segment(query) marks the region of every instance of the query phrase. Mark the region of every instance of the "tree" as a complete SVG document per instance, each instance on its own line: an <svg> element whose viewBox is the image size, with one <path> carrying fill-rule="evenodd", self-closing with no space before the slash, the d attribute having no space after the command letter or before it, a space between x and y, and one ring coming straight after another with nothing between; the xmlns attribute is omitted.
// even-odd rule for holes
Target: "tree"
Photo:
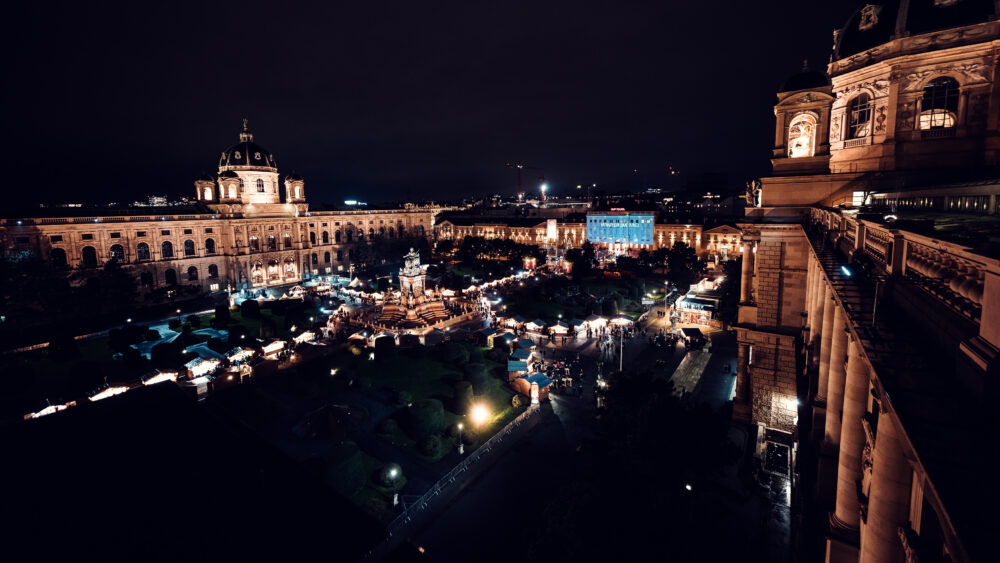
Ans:
<svg viewBox="0 0 1000 563"><path fill-rule="evenodd" d="M468 381L460 381L455 384L453 393L454 403L454 409L457 414L465 414L469 412L473 403L474 397L472 384Z"/></svg>
<svg viewBox="0 0 1000 563"><path fill-rule="evenodd" d="M245 318L260 318L261 314L260 311L260 307L257 301L253 299L248 299L241 302L240 309L241 315Z"/></svg>
<svg viewBox="0 0 1000 563"><path fill-rule="evenodd" d="M436 435L430 435L422 439L419 444L420 453L428 457L436 457L440 451L442 445L440 436Z"/></svg>
<svg viewBox="0 0 1000 563"><path fill-rule="evenodd" d="M215 319L224 323L228 323L231 317L228 302L216 305L215 310Z"/></svg>
<svg viewBox="0 0 1000 563"><path fill-rule="evenodd" d="M409 429L415 438L420 439L431 435L438 434L443 430L444 424L444 410L441 401L434 399L425 399L420 401L415 402L406 410Z"/></svg>
<svg viewBox="0 0 1000 563"><path fill-rule="evenodd" d="M471 363L466 365L464 369L466 378L471 384L473 391L476 395L484 395L488 390L488 377L485 365L480 363Z"/></svg>
<svg viewBox="0 0 1000 563"><path fill-rule="evenodd" d="M690 286L698 281L705 270L705 264L699 260L694 249L683 242L678 242L667 252L667 263L669 268L668 279L677 286L680 291L685 292Z"/></svg>

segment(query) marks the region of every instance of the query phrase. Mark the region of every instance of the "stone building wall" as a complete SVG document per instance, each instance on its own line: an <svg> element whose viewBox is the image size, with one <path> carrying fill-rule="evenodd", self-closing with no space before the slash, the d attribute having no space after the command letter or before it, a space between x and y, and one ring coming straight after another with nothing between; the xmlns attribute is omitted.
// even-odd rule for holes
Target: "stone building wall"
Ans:
<svg viewBox="0 0 1000 563"><path fill-rule="evenodd" d="M797 422L796 373L796 342L794 336L757 331L750 329L740 328L737 333L740 344L749 344L748 367L750 386L751 422L793 433Z"/></svg>

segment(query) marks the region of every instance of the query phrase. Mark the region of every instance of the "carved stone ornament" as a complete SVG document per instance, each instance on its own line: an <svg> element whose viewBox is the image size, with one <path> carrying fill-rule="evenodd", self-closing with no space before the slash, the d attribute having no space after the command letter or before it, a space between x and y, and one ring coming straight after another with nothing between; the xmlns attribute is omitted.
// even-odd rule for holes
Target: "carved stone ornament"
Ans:
<svg viewBox="0 0 1000 563"><path fill-rule="evenodd" d="M831 141L840 141L841 121L841 116L838 115L833 119L831 127L830 137Z"/></svg>
<svg viewBox="0 0 1000 563"><path fill-rule="evenodd" d="M907 81L903 88L905 91L914 91L923 80L923 79L930 75L933 71L929 70L917 71L919 72L907 73L902 77Z"/></svg>
<svg viewBox="0 0 1000 563"><path fill-rule="evenodd" d="M915 110L915 102L906 102L900 104L897 113L897 130L912 130L914 126Z"/></svg>
<svg viewBox="0 0 1000 563"><path fill-rule="evenodd" d="M957 65L952 69L963 74L969 78L971 82L986 82L988 79L985 74L985 70L982 64L978 63L967 63L969 64Z"/></svg>
<svg viewBox="0 0 1000 563"><path fill-rule="evenodd" d="M862 89L867 89L872 91L876 97L880 97L888 95L890 82L886 79L877 79L875 80L860 82L847 87L837 92L837 98L849 96Z"/></svg>
<svg viewBox="0 0 1000 563"><path fill-rule="evenodd" d="M886 111L887 109L885 105L881 105L876 109L875 130L876 133L884 133L886 128L886 119L887 121Z"/></svg>
<svg viewBox="0 0 1000 563"><path fill-rule="evenodd" d="M862 466L864 470L870 470L873 464L872 455L872 447L870 443L866 442L863 450L862 457Z"/></svg>
<svg viewBox="0 0 1000 563"><path fill-rule="evenodd" d="M958 4L960 0L933 0L934 7L946 7Z"/></svg>

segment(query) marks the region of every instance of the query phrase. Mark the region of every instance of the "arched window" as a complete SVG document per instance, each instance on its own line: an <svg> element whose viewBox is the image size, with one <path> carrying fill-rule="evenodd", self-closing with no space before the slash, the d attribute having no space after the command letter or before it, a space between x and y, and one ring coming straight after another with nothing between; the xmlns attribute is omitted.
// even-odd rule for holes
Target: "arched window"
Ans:
<svg viewBox="0 0 1000 563"><path fill-rule="evenodd" d="M239 184L240 192L243 193L245 192L245 186L244 182L242 178L239 179Z"/></svg>
<svg viewBox="0 0 1000 563"><path fill-rule="evenodd" d="M861 93L849 102L847 119L848 117L847 138L851 139L867 137L870 133L871 129L872 105L870 96L866 93Z"/></svg>
<svg viewBox="0 0 1000 563"><path fill-rule="evenodd" d="M204 187L203 198L205 200L211 200L212 198L212 189L208 187L206 187L205 189Z"/></svg>
<svg viewBox="0 0 1000 563"><path fill-rule="evenodd" d="M799 114L793 118L789 127L788 136L788 153L789 158L810 157L814 155L815 145L816 119L811 114Z"/></svg>
<svg viewBox="0 0 1000 563"><path fill-rule="evenodd" d="M394 238L395 232L394 228L393 227L389 227L388 232L388 237L390 238Z"/></svg>
<svg viewBox="0 0 1000 563"><path fill-rule="evenodd" d="M209 238L205 240L205 250L207 254L215 254L216 251L214 239Z"/></svg>
<svg viewBox="0 0 1000 563"><path fill-rule="evenodd" d="M277 260L273 259L269 261L267 269L269 281L278 281L281 277L279 265Z"/></svg>
<svg viewBox="0 0 1000 563"><path fill-rule="evenodd" d="M50 259L55 267L65 267L67 264L67 256L65 250L60 248L54 248L50 253Z"/></svg>
<svg viewBox="0 0 1000 563"><path fill-rule="evenodd" d="M148 244L143 242L138 244L136 248L136 259L139 261L150 260L150 250Z"/></svg>
<svg viewBox="0 0 1000 563"><path fill-rule="evenodd" d="M143 272L140 276L140 283L144 286L149 287L153 287L153 277L151 273L147 272Z"/></svg>
<svg viewBox="0 0 1000 563"><path fill-rule="evenodd" d="M284 275L286 278L293 277L297 276L295 269L295 264L294 260L290 258L286 258L283 263Z"/></svg>
<svg viewBox="0 0 1000 563"><path fill-rule="evenodd" d="M959 85L955 79L948 77L940 77L931 81L924 87L918 126L920 130L955 127L957 120Z"/></svg>
<svg viewBox="0 0 1000 563"><path fill-rule="evenodd" d="M311 256L311 261L312 265L318 265L318 255L315 253L314 252Z"/></svg>
<svg viewBox="0 0 1000 563"><path fill-rule="evenodd" d="M347 242L353 242L353 231L349 230L347 230L346 233Z"/></svg>
<svg viewBox="0 0 1000 563"><path fill-rule="evenodd" d="M424 236L425 234L425 229L423 225L418 225L417 229L418 231L419 236Z"/></svg>
<svg viewBox="0 0 1000 563"><path fill-rule="evenodd" d="M252 234L249 238L249 246L252 252L257 252L260 250L260 246L258 237Z"/></svg>
<svg viewBox="0 0 1000 563"><path fill-rule="evenodd" d="M262 179L258 179L257 178L256 183L257 192L262 193L265 191L264 181Z"/></svg>
<svg viewBox="0 0 1000 563"><path fill-rule="evenodd" d="M343 252L342 250L338 250L336 254L336 259L339 263L340 262L343 260Z"/></svg>
<svg viewBox="0 0 1000 563"><path fill-rule="evenodd" d="M283 238L284 242L284 248L288 249L293 247L292 246L292 239L291 235L286 233Z"/></svg>
<svg viewBox="0 0 1000 563"><path fill-rule="evenodd" d="M324 263L330 263L331 259L331 255L330 252L325 252L324 255Z"/></svg>
<svg viewBox="0 0 1000 563"><path fill-rule="evenodd" d="M111 259L121 263L125 262L125 254L123 246L119 244L115 244L110 247L110 257Z"/></svg>
<svg viewBox="0 0 1000 563"><path fill-rule="evenodd" d="M177 285L177 275L174 269L167 269L164 273L164 278L167 285Z"/></svg>
<svg viewBox="0 0 1000 563"><path fill-rule="evenodd" d="M236 198L236 195L235 190L231 185L229 188L229 198L234 199Z"/></svg>
<svg viewBox="0 0 1000 563"><path fill-rule="evenodd" d="M369 228L368 233L369 238L374 236L375 233L373 228Z"/></svg>
<svg viewBox="0 0 1000 563"><path fill-rule="evenodd" d="M216 279L219 277L219 273L218 266L214 264L210 264L208 268L209 279Z"/></svg>
<svg viewBox="0 0 1000 563"><path fill-rule="evenodd" d="M264 271L263 266L261 262L256 262L251 268L251 282L255 284L259 284L264 282Z"/></svg>
<svg viewBox="0 0 1000 563"><path fill-rule="evenodd" d="M316 244L316 236L315 232L310 232L309 235L310 243L314 245Z"/></svg>
<svg viewBox="0 0 1000 563"><path fill-rule="evenodd" d="M297 198L301 198L301 187L299 186L295 186L294 193L294 197Z"/></svg>
<svg viewBox="0 0 1000 563"><path fill-rule="evenodd" d="M189 281L198 281L198 271L196 267L192 266L188 268L187 275Z"/></svg>
<svg viewBox="0 0 1000 563"><path fill-rule="evenodd" d="M340 243L341 241L341 231L339 230L338 229L335 233L334 237L335 243Z"/></svg>
<svg viewBox="0 0 1000 563"><path fill-rule="evenodd" d="M350 248L348 254L349 260L353 261L354 259L354 250Z"/></svg>
<svg viewBox="0 0 1000 563"><path fill-rule="evenodd" d="M184 243L184 256L195 256L195 244L193 240L186 240Z"/></svg>
<svg viewBox="0 0 1000 563"><path fill-rule="evenodd" d="M164 241L161 246L161 258L166 259L173 258L173 254L172 243L169 241Z"/></svg>
<svg viewBox="0 0 1000 563"><path fill-rule="evenodd" d="M96 266L98 262L97 259L97 254L95 248L91 246L87 246L82 249L81 255L83 266L88 267Z"/></svg>
<svg viewBox="0 0 1000 563"><path fill-rule="evenodd" d="M386 230L384 226L380 226L379 230L379 234L380 236L384 236L386 234Z"/></svg>
<svg viewBox="0 0 1000 563"><path fill-rule="evenodd" d="M323 230L322 235L322 243L325 244L329 244L329 233Z"/></svg>
<svg viewBox="0 0 1000 563"><path fill-rule="evenodd" d="M273 251L277 249L277 242L275 236L271 235L269 235L267 241L267 247L269 251Z"/></svg>

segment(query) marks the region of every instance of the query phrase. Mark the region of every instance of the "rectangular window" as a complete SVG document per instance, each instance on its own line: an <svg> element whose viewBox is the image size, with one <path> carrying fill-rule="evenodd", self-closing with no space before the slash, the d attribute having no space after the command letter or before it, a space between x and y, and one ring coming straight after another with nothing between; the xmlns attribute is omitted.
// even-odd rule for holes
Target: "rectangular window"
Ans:
<svg viewBox="0 0 1000 563"><path fill-rule="evenodd" d="M213 228L206 228L205 231L206 234L212 234L213 232Z"/></svg>
<svg viewBox="0 0 1000 563"><path fill-rule="evenodd" d="M188 235L192 234L192 229L184 229L183 232L183 234Z"/></svg>
<svg viewBox="0 0 1000 563"><path fill-rule="evenodd" d="M144 231L140 231L136 232L136 237L146 237L146 232Z"/></svg>
<svg viewBox="0 0 1000 563"><path fill-rule="evenodd" d="M54 243L58 242L62 242L63 238L62 235L52 235L54 236L50 236L50 241Z"/></svg>
<svg viewBox="0 0 1000 563"><path fill-rule="evenodd" d="M219 284L217 283L213 283L215 284L210 284L210 291L218 291L219 289Z"/></svg>
<svg viewBox="0 0 1000 563"><path fill-rule="evenodd" d="M113 232L111 233L110 234L110 238L119 238L121 237L121 233L119 232Z"/></svg>
<svg viewBox="0 0 1000 563"><path fill-rule="evenodd" d="M81 238L83 239L81 240L93 240L93 234L89 233L85 234L82 234Z"/></svg>
<svg viewBox="0 0 1000 563"><path fill-rule="evenodd" d="M164 236L168 236L170 235L170 231L168 230L161 230L161 235Z"/></svg>

